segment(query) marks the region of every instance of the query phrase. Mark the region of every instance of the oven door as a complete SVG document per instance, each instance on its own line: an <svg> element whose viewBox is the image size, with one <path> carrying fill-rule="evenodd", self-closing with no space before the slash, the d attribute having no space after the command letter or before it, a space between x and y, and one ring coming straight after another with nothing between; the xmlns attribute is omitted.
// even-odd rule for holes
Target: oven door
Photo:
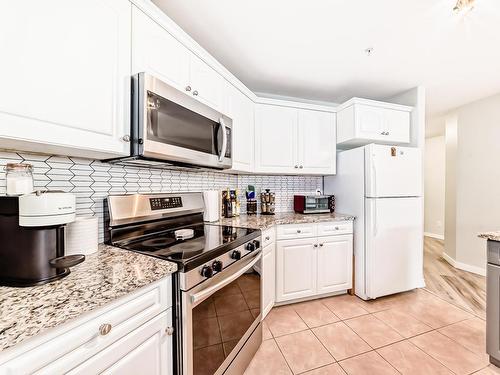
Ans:
<svg viewBox="0 0 500 375"><path fill-rule="evenodd" d="M230 266L207 282L203 283L187 292L182 292L183 375L242 374L262 341L261 314L261 277L259 273L261 269L261 251L251 254Z"/></svg>
<svg viewBox="0 0 500 375"><path fill-rule="evenodd" d="M139 97L138 114L138 134L139 154L147 158L164 160L178 163L223 169L232 167L232 120L226 116L197 100L190 95L177 89L146 73L141 73L135 77L138 81L137 89Z"/></svg>

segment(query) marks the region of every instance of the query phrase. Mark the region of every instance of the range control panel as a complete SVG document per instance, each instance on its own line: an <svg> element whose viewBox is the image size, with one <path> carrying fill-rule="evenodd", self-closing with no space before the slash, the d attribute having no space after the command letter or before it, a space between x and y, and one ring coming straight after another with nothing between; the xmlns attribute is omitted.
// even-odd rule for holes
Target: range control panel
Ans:
<svg viewBox="0 0 500 375"><path fill-rule="evenodd" d="M150 198L151 211L152 210L161 210L166 209L179 208L183 207L181 197L166 197L164 198Z"/></svg>

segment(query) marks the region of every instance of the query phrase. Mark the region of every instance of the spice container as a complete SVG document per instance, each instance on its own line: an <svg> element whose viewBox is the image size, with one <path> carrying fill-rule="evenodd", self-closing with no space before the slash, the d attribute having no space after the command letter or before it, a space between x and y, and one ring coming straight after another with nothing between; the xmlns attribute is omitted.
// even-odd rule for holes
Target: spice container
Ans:
<svg viewBox="0 0 500 375"><path fill-rule="evenodd" d="M260 199L261 197L261 213L264 215L274 215L275 211L275 193L271 192L270 193L270 189L265 189L265 192L261 192Z"/></svg>
<svg viewBox="0 0 500 375"><path fill-rule="evenodd" d="M7 184L6 194L10 196L18 196L32 193L34 189L33 184L33 168L31 164L26 164L8 163L5 168L6 174L6 186Z"/></svg>

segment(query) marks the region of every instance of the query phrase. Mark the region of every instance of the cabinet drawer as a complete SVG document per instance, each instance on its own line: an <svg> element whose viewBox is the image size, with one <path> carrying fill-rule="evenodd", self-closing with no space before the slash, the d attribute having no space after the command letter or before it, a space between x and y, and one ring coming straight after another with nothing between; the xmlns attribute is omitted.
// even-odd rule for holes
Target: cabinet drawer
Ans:
<svg viewBox="0 0 500 375"><path fill-rule="evenodd" d="M343 221L339 222L333 222L317 223L317 235L320 236L338 235L343 234L348 234L353 233L353 226L352 221Z"/></svg>
<svg viewBox="0 0 500 375"><path fill-rule="evenodd" d="M273 227L262 232L262 247L266 247L268 245L273 243L276 239L276 232L274 227Z"/></svg>
<svg viewBox="0 0 500 375"><path fill-rule="evenodd" d="M316 224L301 224L279 225L277 228L277 240L300 238L316 237L317 231Z"/></svg>
<svg viewBox="0 0 500 375"><path fill-rule="evenodd" d="M66 330L60 329L57 335L40 342L35 346L4 364L0 371L10 374L22 374L26 373L47 374L65 373L117 341L171 306L171 301L169 297L171 290L171 277L144 288L116 302L111 306L105 307L98 311L92 312L86 319L80 318L81 323L69 325ZM107 324L111 325L111 330L106 334L102 334L102 327Z"/></svg>

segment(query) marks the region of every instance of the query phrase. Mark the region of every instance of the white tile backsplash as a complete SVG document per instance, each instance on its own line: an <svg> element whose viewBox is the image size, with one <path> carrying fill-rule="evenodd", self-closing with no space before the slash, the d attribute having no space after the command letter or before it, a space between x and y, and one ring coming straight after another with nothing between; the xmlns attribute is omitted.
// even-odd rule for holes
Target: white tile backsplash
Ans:
<svg viewBox="0 0 500 375"><path fill-rule="evenodd" d="M12 162L31 163L34 168L34 181L36 187L71 192L76 195L77 215L97 215L99 219L99 241L103 242L103 201L109 194L179 192L231 189L236 188L240 190L241 208L245 211L245 204L244 191L248 185L254 185L257 193L267 188L276 193L276 212L288 212L293 210L293 195L299 193L311 193L322 188L322 177L312 176L236 175L213 171L194 171L141 168L109 164L97 160L69 157L41 155L8 151L0 151L0 194L5 195L6 185L4 169L5 164Z"/></svg>

